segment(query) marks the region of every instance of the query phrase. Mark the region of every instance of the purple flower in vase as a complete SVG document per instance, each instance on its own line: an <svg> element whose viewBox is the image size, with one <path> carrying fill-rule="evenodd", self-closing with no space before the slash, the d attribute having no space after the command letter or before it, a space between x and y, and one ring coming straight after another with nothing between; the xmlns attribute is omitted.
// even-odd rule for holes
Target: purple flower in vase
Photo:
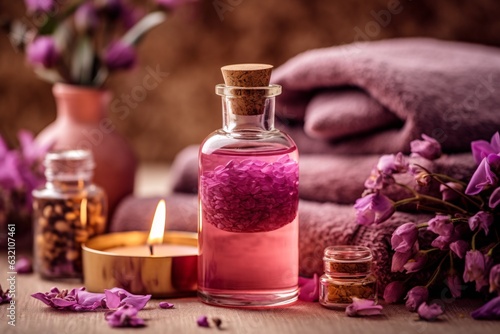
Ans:
<svg viewBox="0 0 500 334"><path fill-rule="evenodd" d="M110 70L125 69L130 69L135 65L136 61L136 53L133 47L124 43L120 41L116 41L111 43L105 52L104 58L104 62Z"/></svg>
<svg viewBox="0 0 500 334"><path fill-rule="evenodd" d="M20 158L16 151L8 152L0 159L0 187L9 190L22 187L24 183L22 175L19 172Z"/></svg>
<svg viewBox="0 0 500 334"><path fill-rule="evenodd" d="M89 2L85 2L85 3L78 7L79 8L75 11L74 18L75 26L78 31L82 33L91 32L97 28L99 21L97 10L93 3Z"/></svg>
<svg viewBox="0 0 500 334"><path fill-rule="evenodd" d="M391 241L392 249L396 251L396 252L405 253L409 252L413 247L418 237L418 230L417 226L413 223L405 223L397 228L392 234Z"/></svg>
<svg viewBox="0 0 500 334"><path fill-rule="evenodd" d="M459 298L464 287L463 283L459 276L455 274L450 274L446 279L446 284L450 290L451 295L455 298Z"/></svg>
<svg viewBox="0 0 500 334"><path fill-rule="evenodd" d="M435 160L441 156L441 146L439 142L435 139L424 134L422 134L422 140L415 140L410 143L412 153L417 154L426 159L431 160Z"/></svg>
<svg viewBox="0 0 500 334"><path fill-rule="evenodd" d="M445 184L441 184L439 189L441 193L442 197L442 200L447 201L452 201L457 199L461 197L460 196L459 193L463 193L465 187L461 184L456 182L448 182Z"/></svg>
<svg viewBox="0 0 500 334"><path fill-rule="evenodd" d="M471 250L466 253L465 262L465 266L464 270L463 277L464 282L476 282L476 290L479 291L485 286L489 284L486 276L488 272L489 268L491 264L491 259L489 256L485 256L484 254L477 250Z"/></svg>
<svg viewBox="0 0 500 334"><path fill-rule="evenodd" d="M474 319L480 319L491 320L500 319L500 296L494 298L481 307L472 312L471 315Z"/></svg>
<svg viewBox="0 0 500 334"><path fill-rule="evenodd" d="M59 60L61 56L59 51L56 45L54 38L47 36L40 36L27 46L26 52L28 61L33 65L38 66L40 65L46 68L51 68L55 66Z"/></svg>
<svg viewBox="0 0 500 334"><path fill-rule="evenodd" d="M436 320L438 316L442 315L444 312L440 305L436 304L428 305L424 302L419 306L417 311L420 318L421 319L428 321L432 321Z"/></svg>
<svg viewBox="0 0 500 334"><path fill-rule="evenodd" d="M408 273L412 273L420 271L425 265L427 262L427 257L426 253L418 252L417 252L413 259L410 259L403 267L406 271Z"/></svg>
<svg viewBox="0 0 500 334"><path fill-rule="evenodd" d="M53 0L25 0L25 4L27 8L28 11L33 13L36 12L48 12L52 11L55 7L55 1Z"/></svg>
<svg viewBox="0 0 500 334"><path fill-rule="evenodd" d="M468 219L468 223L471 230L471 231L475 231L478 227L483 230L487 236L489 232L489 228L493 222L494 218L492 214L487 212L481 211L479 211L473 216Z"/></svg>
<svg viewBox="0 0 500 334"><path fill-rule="evenodd" d="M134 306L129 304L125 304L114 311L109 312L105 315L105 319L111 327L144 327L145 325L144 319L137 317L138 311Z"/></svg>
<svg viewBox="0 0 500 334"><path fill-rule="evenodd" d="M299 277L299 285L300 289L299 294L299 300L310 302L313 302L318 301L319 297L318 280L318 276L315 272L313 278L309 278Z"/></svg>
<svg viewBox="0 0 500 334"><path fill-rule="evenodd" d="M474 173L466 189L465 193L468 195L476 195L488 188L497 184L498 178L492 170L497 170L500 166L500 154L490 154L483 159Z"/></svg>
<svg viewBox="0 0 500 334"><path fill-rule="evenodd" d="M378 224L388 219L395 211L392 201L387 197L379 193L373 193L356 200L354 207L356 210L356 215L358 224L365 225Z"/></svg>
<svg viewBox="0 0 500 334"><path fill-rule="evenodd" d="M345 312L349 317L362 316L367 316L380 315L383 308L381 305L376 305L373 300L362 299L354 297L352 299L353 303L347 306Z"/></svg>
<svg viewBox="0 0 500 334"><path fill-rule="evenodd" d="M464 257L466 253L469 248L469 243L463 240L458 240L449 244L449 248L461 259L464 258Z"/></svg>
<svg viewBox="0 0 500 334"><path fill-rule="evenodd" d="M390 283L385 287L383 295L383 298L387 303L392 304L390 303L395 303L401 300L404 294L405 290L404 283L400 281L395 281Z"/></svg>
<svg viewBox="0 0 500 334"><path fill-rule="evenodd" d="M491 154L496 154L500 153L500 135L498 131L491 138L490 142L483 140L472 141L471 146L472 153L475 160L477 164L480 164L482 160L486 157Z"/></svg>
<svg viewBox="0 0 500 334"><path fill-rule="evenodd" d="M500 187L499 187L495 189L490 196L489 201L489 207L493 209L497 207L500 203Z"/></svg>
<svg viewBox="0 0 500 334"><path fill-rule="evenodd" d="M497 264L491 268L489 278L489 286L490 284L489 292L491 293L495 291L499 292L500 294L500 264Z"/></svg>
<svg viewBox="0 0 500 334"><path fill-rule="evenodd" d="M415 312L421 304L427 301L429 294L427 288L423 286L416 286L410 290L405 298L406 300L406 308L412 312Z"/></svg>

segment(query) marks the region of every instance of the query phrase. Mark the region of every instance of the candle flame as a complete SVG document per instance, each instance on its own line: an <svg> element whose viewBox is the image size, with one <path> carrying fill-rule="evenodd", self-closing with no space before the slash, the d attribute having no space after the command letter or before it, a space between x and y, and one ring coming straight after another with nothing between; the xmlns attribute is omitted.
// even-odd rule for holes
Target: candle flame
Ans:
<svg viewBox="0 0 500 334"><path fill-rule="evenodd" d="M166 215L166 205L164 200L160 200L157 206L153 220L152 225L149 236L147 242L148 245L160 244L163 243Z"/></svg>
<svg viewBox="0 0 500 334"><path fill-rule="evenodd" d="M81 224L82 226L86 226L87 220L87 199L85 198L83 198L81 202L80 209L80 218Z"/></svg>

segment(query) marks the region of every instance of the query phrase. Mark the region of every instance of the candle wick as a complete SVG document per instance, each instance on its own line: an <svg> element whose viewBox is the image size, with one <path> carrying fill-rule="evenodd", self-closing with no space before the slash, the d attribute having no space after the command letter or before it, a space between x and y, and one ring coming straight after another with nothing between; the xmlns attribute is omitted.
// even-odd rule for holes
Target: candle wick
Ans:
<svg viewBox="0 0 500 334"><path fill-rule="evenodd" d="M153 244L150 244L149 247L151 257L152 256L154 252L153 251Z"/></svg>

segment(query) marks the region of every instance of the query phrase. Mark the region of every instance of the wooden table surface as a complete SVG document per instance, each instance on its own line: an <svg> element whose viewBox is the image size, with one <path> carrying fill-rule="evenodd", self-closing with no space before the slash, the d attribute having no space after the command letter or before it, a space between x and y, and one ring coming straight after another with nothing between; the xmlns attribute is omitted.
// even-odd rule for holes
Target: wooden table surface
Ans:
<svg viewBox="0 0 500 334"><path fill-rule="evenodd" d="M246 310L215 307L203 304L194 297L168 300L176 305L174 309L160 309L157 304L162 300L151 300L138 315L146 319L147 327L140 329L113 329L104 321L104 311L86 312L55 311L29 295L39 291L47 291L53 286L70 289L81 285L40 280L36 274L26 275L18 275L16 277L16 292L15 327L8 325L7 311L8 304L0 305L0 333L12 333L85 334L126 332L151 333L201 333L218 332L217 328L201 328L197 326L196 320L198 316L204 315L221 318L223 322L223 333L301 333L377 333L384 334L395 333L399 334L410 333L451 333L455 334L490 333L500 333L500 321L476 321L470 318L469 314L471 310L479 306L481 302L474 300L459 300L445 305L446 312L441 321L430 323L417 320L416 314L407 312L403 305L388 305L384 307L383 316L367 318L350 318L340 311L334 311L323 308L317 303L298 302L288 307L266 310ZM2 261L0 268L2 286L7 281L6 268Z"/></svg>

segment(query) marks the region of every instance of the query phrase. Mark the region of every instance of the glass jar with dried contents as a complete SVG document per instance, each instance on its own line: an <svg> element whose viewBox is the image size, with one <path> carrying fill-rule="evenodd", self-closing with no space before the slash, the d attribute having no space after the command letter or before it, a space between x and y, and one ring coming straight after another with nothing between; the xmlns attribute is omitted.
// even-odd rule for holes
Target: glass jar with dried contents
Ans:
<svg viewBox="0 0 500 334"><path fill-rule="evenodd" d="M81 244L87 241L92 236L104 233L106 225L107 207L106 195L102 189L91 182L95 165L91 152L87 150L66 150L62 151L49 152L44 159L46 182L44 187L33 191L34 223L34 240L35 268L43 278L80 278L82 274Z"/></svg>
<svg viewBox="0 0 500 334"><path fill-rule="evenodd" d="M325 274L320 279L320 293L319 300L320 304L328 308L343 308L352 303L352 297L375 300L377 297L377 281L375 276L371 273L371 269L373 257L369 248L360 246L353 246L341 245L328 247L324 251L324 258L323 256Z"/></svg>

